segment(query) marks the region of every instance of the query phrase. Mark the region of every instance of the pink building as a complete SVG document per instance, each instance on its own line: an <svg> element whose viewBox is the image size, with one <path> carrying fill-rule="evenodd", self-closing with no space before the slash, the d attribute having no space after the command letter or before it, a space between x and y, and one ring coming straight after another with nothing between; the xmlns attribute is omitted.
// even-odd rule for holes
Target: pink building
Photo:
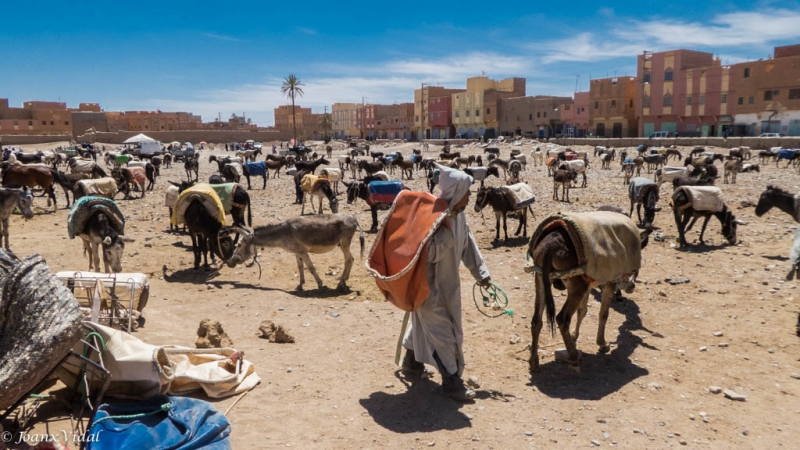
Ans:
<svg viewBox="0 0 800 450"><path fill-rule="evenodd" d="M573 104L562 105L561 118L564 125L562 135L574 137L584 137L588 133L590 118L589 112L590 100L590 92L576 92L574 95L574 100Z"/></svg>
<svg viewBox="0 0 800 450"><path fill-rule="evenodd" d="M452 138L455 134L455 128L452 122L452 96L447 96L432 98L428 101L428 109L429 113L428 124L431 130L431 138L436 139L447 139Z"/></svg>

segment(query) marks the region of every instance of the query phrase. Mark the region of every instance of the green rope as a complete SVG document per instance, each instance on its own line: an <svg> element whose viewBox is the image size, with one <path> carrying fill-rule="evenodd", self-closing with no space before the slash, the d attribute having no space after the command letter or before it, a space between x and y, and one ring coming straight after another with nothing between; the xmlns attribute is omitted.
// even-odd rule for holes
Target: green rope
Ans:
<svg viewBox="0 0 800 450"><path fill-rule="evenodd" d="M128 415L111 416L111 415L101 418L95 421L92 425L93 426L105 420L112 419L116 420L119 419L124 420L133 419L137 419L154 415L159 414L163 412L169 412L171 409L171 403L168 402L161 405L159 409L144 413Z"/></svg>
<svg viewBox="0 0 800 450"><path fill-rule="evenodd" d="M489 287L485 288L477 281L473 287L473 300L475 305L479 312L485 316L491 318L495 318L506 315L513 317L513 309L507 308L509 301L507 295L498 285L489 280ZM484 308L491 308L497 310L503 311L495 315L487 314L478 303L478 295L475 294L480 294Z"/></svg>

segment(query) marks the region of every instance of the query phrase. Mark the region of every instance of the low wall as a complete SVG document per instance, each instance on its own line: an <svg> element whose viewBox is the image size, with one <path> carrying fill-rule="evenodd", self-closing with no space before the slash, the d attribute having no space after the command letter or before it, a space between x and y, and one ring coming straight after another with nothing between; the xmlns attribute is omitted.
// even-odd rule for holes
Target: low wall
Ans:
<svg viewBox="0 0 800 450"><path fill-rule="evenodd" d="M244 142L248 140L253 140L257 142L286 141L292 139L292 131L242 131L220 130L197 130L185 131L161 131L147 132L143 134L167 144L172 141L197 143L202 141L213 143ZM86 135L78 136L77 141L89 141L120 144L129 138L138 134L140 132L121 131L119 132L100 132L93 135Z"/></svg>
<svg viewBox="0 0 800 450"><path fill-rule="evenodd" d="M0 135L0 142L2 146L29 145L53 142L72 141L72 135Z"/></svg>
<svg viewBox="0 0 800 450"><path fill-rule="evenodd" d="M695 138L679 138L657 139L635 138L561 138L549 140L562 145L582 145L616 147L635 147L642 144L653 146L668 146L672 145L692 147L697 146L709 146L725 148L730 148L742 146L748 146L753 149L764 150L774 147L800 148L800 137L793 137L768 138L748 137L730 137L726 139L721 137Z"/></svg>

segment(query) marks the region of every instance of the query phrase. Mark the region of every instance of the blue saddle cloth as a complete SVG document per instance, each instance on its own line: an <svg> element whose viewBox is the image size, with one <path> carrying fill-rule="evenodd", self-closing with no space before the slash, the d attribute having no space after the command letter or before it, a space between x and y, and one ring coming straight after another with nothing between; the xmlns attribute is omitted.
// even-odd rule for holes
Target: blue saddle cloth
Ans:
<svg viewBox="0 0 800 450"><path fill-rule="evenodd" d="M796 150L787 149L783 149L778 151L778 158L781 159L791 159L794 157Z"/></svg>
<svg viewBox="0 0 800 450"><path fill-rule="evenodd" d="M413 154L410 156L410 160L415 163L416 163L422 160L422 156L417 154Z"/></svg>
<svg viewBox="0 0 800 450"><path fill-rule="evenodd" d="M632 158L625 158L623 162L624 163L634 163L634 159Z"/></svg>
<svg viewBox="0 0 800 450"><path fill-rule="evenodd" d="M244 164L247 168L248 171L251 176L262 176L266 174L266 163L263 161L256 162L245 162Z"/></svg>
<svg viewBox="0 0 800 450"><path fill-rule="evenodd" d="M165 450L193 450L197 449L216 450L227 450L231 448L230 437L230 424L226 417L214 408L211 403L199 399L158 395L142 401L100 405L88 434L90 438L87 446L88 450L158 449Z"/></svg>
<svg viewBox="0 0 800 450"><path fill-rule="evenodd" d="M403 189L403 183L400 181L374 181L369 183L368 189L369 189L370 198L375 202L382 203L392 203L396 197Z"/></svg>

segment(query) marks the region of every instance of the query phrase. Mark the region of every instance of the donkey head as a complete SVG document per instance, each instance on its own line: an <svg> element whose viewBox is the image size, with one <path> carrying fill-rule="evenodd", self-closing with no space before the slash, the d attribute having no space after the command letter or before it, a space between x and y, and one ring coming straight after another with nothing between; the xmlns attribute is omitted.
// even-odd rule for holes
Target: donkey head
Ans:
<svg viewBox="0 0 800 450"><path fill-rule="evenodd" d="M247 230L240 228L234 228L240 235L240 239L232 253L232 255L227 259L225 261L228 267L233 268L251 259L255 259L256 254L256 250L253 233Z"/></svg>
<svg viewBox="0 0 800 450"><path fill-rule="evenodd" d="M776 195L786 192L781 189L772 185L768 185L766 190L760 195L758 203L755 210L755 214L759 217L763 216L767 212L774 206L775 200Z"/></svg>
<svg viewBox="0 0 800 450"><path fill-rule="evenodd" d="M16 204L23 216L27 220L34 218L34 213L32 207L33 202L33 198L30 191L27 187L23 187L23 188L17 198Z"/></svg>
<svg viewBox="0 0 800 450"><path fill-rule="evenodd" d="M122 271L121 259L124 250L125 242L134 242L135 239L126 237L112 232L103 239L102 244L103 261L107 267L110 267L112 272L117 273Z"/></svg>

